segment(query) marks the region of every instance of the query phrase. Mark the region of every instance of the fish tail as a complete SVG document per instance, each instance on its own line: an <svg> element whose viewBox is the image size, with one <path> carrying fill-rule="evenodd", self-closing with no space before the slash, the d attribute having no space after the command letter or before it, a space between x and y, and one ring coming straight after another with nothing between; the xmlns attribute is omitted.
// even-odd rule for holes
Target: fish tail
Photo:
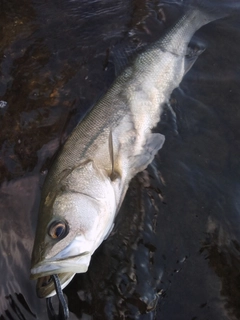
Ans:
<svg viewBox="0 0 240 320"><path fill-rule="evenodd" d="M161 38L155 45L161 48L161 47L170 52L175 53L179 55L186 55L186 49L194 33L203 26L211 22L224 17L228 14L227 10L224 10L220 7L215 7L211 5L206 5L206 3L201 0L193 1L186 1L184 5L180 5L179 9L183 10L183 14L173 27L166 33L165 37ZM177 4L168 0L163 3L168 4L175 5Z"/></svg>
<svg viewBox="0 0 240 320"><path fill-rule="evenodd" d="M187 0L183 3L180 4L175 1L177 0L166 0L161 3L164 4L171 5L175 5L179 6L183 8L185 12L192 11L197 11L201 20L204 24L226 17L234 13L236 9L240 9L240 4L238 0L227 0L229 1L221 0L208 0L210 1L202 0Z"/></svg>
<svg viewBox="0 0 240 320"><path fill-rule="evenodd" d="M192 10L197 11L199 16L199 19L201 19L202 25L207 24L216 20L224 18L231 14L231 10L225 6L217 5L218 4L213 5L213 3L209 2L211 3L206 4L206 0L205 2L199 0L199 1L194 2L194 4L189 5L189 9Z"/></svg>

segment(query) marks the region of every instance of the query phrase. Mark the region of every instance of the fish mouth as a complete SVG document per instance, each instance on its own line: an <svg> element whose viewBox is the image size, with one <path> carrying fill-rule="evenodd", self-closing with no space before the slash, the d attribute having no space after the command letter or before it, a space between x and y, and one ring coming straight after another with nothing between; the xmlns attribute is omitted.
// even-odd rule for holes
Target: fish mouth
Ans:
<svg viewBox="0 0 240 320"><path fill-rule="evenodd" d="M55 287L54 283L51 276L54 274L58 275L62 289L66 287L72 279L76 273L83 273L87 271L90 262L91 256L90 252L86 252L78 256L60 260L53 261L52 259L46 259L45 261L41 262L34 266L31 270L31 274L30 279L37 279L36 290L39 298L47 298L52 296L56 294Z"/></svg>
<svg viewBox="0 0 240 320"><path fill-rule="evenodd" d="M36 286L36 292L38 297L41 298L48 298L57 294L56 293L54 282L50 274L49 276L45 276L38 278ZM69 284L69 283L72 279L74 277L75 273L59 273L61 274L57 274L59 278L62 290L63 289Z"/></svg>

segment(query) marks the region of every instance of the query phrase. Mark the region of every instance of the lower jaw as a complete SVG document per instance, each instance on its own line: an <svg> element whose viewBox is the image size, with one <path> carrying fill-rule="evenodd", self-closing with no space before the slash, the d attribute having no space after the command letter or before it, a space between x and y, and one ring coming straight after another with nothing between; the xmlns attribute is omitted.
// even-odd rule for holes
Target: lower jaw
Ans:
<svg viewBox="0 0 240 320"><path fill-rule="evenodd" d="M51 275L47 276L45 276L38 278L36 288L37 296L40 298L48 298L52 296L56 295L55 286L53 280L51 279ZM61 273L59 274L58 274L61 284L61 288L64 289L69 283L72 279L74 277L75 273Z"/></svg>

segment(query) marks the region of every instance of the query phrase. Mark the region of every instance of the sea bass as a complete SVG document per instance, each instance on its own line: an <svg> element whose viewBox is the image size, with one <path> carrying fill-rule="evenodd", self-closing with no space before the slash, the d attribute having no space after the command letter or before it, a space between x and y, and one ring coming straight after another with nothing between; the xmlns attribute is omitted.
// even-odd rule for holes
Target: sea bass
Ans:
<svg viewBox="0 0 240 320"><path fill-rule="evenodd" d="M87 272L92 254L108 236L113 228L114 220L126 193L130 180L139 172L143 170L149 165L164 142L164 136L159 133L152 133L151 129L157 125L164 105L168 100L174 88L178 87L184 75L196 58L197 52L189 52L188 45L194 33L202 26L214 20L214 16L196 8L190 8L164 36L142 52L122 71L108 91L97 103L82 121L76 127L60 151L46 178L43 188L36 234L32 257L31 277L37 280L37 293L39 297L48 297L55 294L55 288L50 276L58 273L62 288L68 284L76 273Z"/></svg>

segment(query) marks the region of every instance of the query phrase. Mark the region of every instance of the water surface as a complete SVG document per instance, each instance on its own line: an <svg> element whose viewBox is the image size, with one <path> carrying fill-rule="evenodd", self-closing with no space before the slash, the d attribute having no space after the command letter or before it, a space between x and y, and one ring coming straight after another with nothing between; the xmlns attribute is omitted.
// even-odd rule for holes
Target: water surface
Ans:
<svg viewBox="0 0 240 320"><path fill-rule="evenodd" d="M133 179L119 214L111 237L101 245L94 255L88 273L77 275L65 290L70 310L70 319L140 319L191 320L196 319L227 320L240 319L240 234L239 230L240 208L240 168L239 164L240 148L240 60L240 26L238 17L233 15L227 19L223 19L207 25L197 32L197 39L206 44L206 49L171 97L172 110L166 107L156 131L164 134L166 138L164 146L149 167ZM109 1L72 1L14 0L2 0L0 14L0 195L0 284L0 319L47 319L45 301L37 299L35 292L35 283L29 280L30 261L42 184L55 153L77 123L100 96L107 91L115 76L113 52L153 43L178 18L179 11L174 0L169 6L153 0Z"/></svg>

